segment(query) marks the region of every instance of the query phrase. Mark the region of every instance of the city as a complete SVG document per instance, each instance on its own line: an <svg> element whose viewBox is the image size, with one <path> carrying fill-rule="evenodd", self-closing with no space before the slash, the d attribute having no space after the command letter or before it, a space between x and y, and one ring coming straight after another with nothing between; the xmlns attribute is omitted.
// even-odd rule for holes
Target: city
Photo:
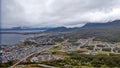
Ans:
<svg viewBox="0 0 120 68"><path fill-rule="evenodd" d="M120 68L120 0L0 0L0 68Z"/></svg>
<svg viewBox="0 0 120 68"><path fill-rule="evenodd" d="M93 37L85 39L74 39L77 41L73 41L73 39L68 39L70 38L66 39L64 38L65 36L63 32L63 36L61 33L60 35L56 33L57 34L48 33L50 34L44 34L46 35L42 34L38 35L28 38L25 40L20 42L19 44L11 46L7 45L5 45L1 46L2 51L1 49L0 53L3 55L0 56L2 59L2 63L7 63L11 61L12 61L12 66L11 64L10 68L14 68L15 67L19 68L19 66L21 66L25 67L25 65L21 65L21 64L28 63L39 63L38 65L42 67L47 67L47 65L43 65L42 62L45 62L50 61L63 59L67 57L68 57L68 53L78 52L78 54L96 55L99 54L105 54L109 56L109 54L120 54L120 45L118 44L114 44L106 42L99 41L93 40L96 38L94 37ZM60 39L61 37L61 41Z"/></svg>

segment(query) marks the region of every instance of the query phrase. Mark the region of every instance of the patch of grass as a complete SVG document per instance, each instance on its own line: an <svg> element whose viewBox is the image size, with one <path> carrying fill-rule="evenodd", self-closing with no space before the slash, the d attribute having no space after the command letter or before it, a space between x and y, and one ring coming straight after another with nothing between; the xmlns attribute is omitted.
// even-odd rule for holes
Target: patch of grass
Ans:
<svg viewBox="0 0 120 68"><path fill-rule="evenodd" d="M98 52L97 55L99 54L104 55L109 55L110 53L111 52L107 52L101 51L103 52Z"/></svg>
<svg viewBox="0 0 120 68"><path fill-rule="evenodd" d="M56 50L61 50L61 47L60 46L56 46L52 48L49 50L58 51Z"/></svg>

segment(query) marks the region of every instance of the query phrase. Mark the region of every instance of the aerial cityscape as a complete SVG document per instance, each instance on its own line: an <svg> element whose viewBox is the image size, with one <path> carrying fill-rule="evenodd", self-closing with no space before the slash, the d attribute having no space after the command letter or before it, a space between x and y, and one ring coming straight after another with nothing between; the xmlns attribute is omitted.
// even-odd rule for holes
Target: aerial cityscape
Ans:
<svg viewBox="0 0 120 68"><path fill-rule="evenodd" d="M0 49L0 68L119 68L120 66L120 1L118 0L64 0L59 0L61 1L53 0L0 0L1 5L0 16Z"/></svg>

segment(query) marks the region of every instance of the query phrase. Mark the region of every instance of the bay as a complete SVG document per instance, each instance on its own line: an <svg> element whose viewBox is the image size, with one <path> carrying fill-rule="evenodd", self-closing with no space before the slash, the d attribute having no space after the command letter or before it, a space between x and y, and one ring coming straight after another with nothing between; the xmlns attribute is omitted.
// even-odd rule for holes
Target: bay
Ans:
<svg viewBox="0 0 120 68"><path fill-rule="evenodd" d="M0 34L1 35L1 39L0 43L1 41L0 45L14 45L20 42L21 41L25 40L27 38L35 36L32 34L25 34L27 35L21 34ZM22 31L18 31L12 30L14 31L9 30L11 31L7 30L9 31L3 31L6 32L40 32L40 30L30 30Z"/></svg>

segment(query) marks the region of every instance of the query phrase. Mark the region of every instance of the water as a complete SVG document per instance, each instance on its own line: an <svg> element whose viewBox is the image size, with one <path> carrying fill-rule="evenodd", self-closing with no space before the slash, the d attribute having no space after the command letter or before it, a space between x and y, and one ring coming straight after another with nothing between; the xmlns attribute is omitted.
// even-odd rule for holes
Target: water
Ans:
<svg viewBox="0 0 120 68"><path fill-rule="evenodd" d="M30 37L33 36L32 34L30 35L16 34L1 34L1 41L0 45L13 45L18 43L23 40L25 40L25 39ZM8 32L38 32L38 30L31 30L33 31L28 30L26 31L5 31Z"/></svg>
<svg viewBox="0 0 120 68"><path fill-rule="evenodd" d="M1 32L41 32L45 30L43 30L1 30Z"/></svg>
<svg viewBox="0 0 120 68"><path fill-rule="evenodd" d="M22 40L26 39L26 38L30 37L30 35L26 35L18 34L1 34L1 46L2 44L7 45L13 45L18 43Z"/></svg>

